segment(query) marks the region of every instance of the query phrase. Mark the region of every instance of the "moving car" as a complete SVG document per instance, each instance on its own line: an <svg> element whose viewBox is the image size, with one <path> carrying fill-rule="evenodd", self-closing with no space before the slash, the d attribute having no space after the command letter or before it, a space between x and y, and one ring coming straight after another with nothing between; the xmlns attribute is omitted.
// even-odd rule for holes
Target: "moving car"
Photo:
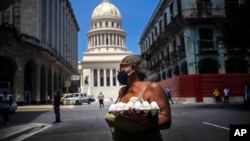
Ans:
<svg viewBox="0 0 250 141"><path fill-rule="evenodd" d="M13 100L9 108L9 112L11 113L15 113L18 107L18 105L16 101L13 96L14 95L8 94L7 97L10 97L8 98ZM0 99L4 97L4 95L2 94L0 94ZM4 105L0 103L0 109L1 107L2 109L1 105L2 106Z"/></svg>

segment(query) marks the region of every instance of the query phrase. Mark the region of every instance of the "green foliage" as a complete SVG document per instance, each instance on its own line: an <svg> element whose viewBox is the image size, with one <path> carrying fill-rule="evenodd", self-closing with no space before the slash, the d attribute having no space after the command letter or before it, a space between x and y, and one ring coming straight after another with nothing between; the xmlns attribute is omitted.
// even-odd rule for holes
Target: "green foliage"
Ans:
<svg viewBox="0 0 250 141"><path fill-rule="evenodd" d="M217 25L218 29L221 34L219 38L219 40L220 40L224 43L225 47L230 48L246 48L250 47L249 45L250 37L250 20L247 18L249 18L250 8L250 1L248 0L243 3L244 4L239 5L235 3L237 1L233 0L230 0L231 4L228 4L226 7L226 17L221 19L218 23Z"/></svg>

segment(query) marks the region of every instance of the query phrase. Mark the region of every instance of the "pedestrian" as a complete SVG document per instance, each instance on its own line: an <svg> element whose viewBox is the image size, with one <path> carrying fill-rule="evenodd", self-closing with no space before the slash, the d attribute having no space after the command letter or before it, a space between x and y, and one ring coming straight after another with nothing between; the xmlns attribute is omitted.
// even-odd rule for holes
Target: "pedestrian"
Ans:
<svg viewBox="0 0 250 141"><path fill-rule="evenodd" d="M250 94L249 85L245 85L244 88L244 94L243 98L244 100L244 104L250 104L249 100L250 102Z"/></svg>
<svg viewBox="0 0 250 141"><path fill-rule="evenodd" d="M3 92L3 94L4 95L0 96L0 113L1 113L3 118L3 122L2 125L9 125L9 108L12 103L13 100L8 96L7 92Z"/></svg>
<svg viewBox="0 0 250 141"><path fill-rule="evenodd" d="M172 104L174 104L173 99L172 101L171 90L170 88L166 88L168 89L166 90L168 99L170 100Z"/></svg>
<svg viewBox="0 0 250 141"><path fill-rule="evenodd" d="M227 88L226 88L223 90L224 94L224 104L227 103L229 103L230 90Z"/></svg>
<svg viewBox="0 0 250 141"><path fill-rule="evenodd" d="M26 89L24 93L25 95L25 103L28 104L30 103L31 99L31 91L28 89Z"/></svg>
<svg viewBox="0 0 250 141"><path fill-rule="evenodd" d="M48 95L47 98L47 104L50 104L50 95Z"/></svg>
<svg viewBox="0 0 250 141"><path fill-rule="evenodd" d="M156 82L151 82L150 76L152 76L150 72L146 69L147 63L140 55L129 55L121 60L120 66L118 70L117 78L121 85L124 85L120 89L118 93L118 97L115 103L125 103L132 102L136 103L144 101L147 101L148 103L155 102L157 103L160 109L156 114L157 115L152 115L147 112L136 112L131 106L128 110L114 116L108 113L105 118L111 130L113 141L143 140L148 141L163 141L160 130L166 129L170 128L171 124L171 115L169 102L165 93L161 86Z"/></svg>
<svg viewBox="0 0 250 141"><path fill-rule="evenodd" d="M59 91L55 91L54 96L54 106L55 120L53 123L57 123L61 122L60 115L60 92Z"/></svg>
<svg viewBox="0 0 250 141"><path fill-rule="evenodd" d="M213 93L213 97L214 97L216 103L221 103L222 102L220 96L220 91L219 93L218 89L215 89Z"/></svg>
<svg viewBox="0 0 250 141"><path fill-rule="evenodd" d="M104 96L101 91L100 94L98 96L99 104L100 108L104 108Z"/></svg>

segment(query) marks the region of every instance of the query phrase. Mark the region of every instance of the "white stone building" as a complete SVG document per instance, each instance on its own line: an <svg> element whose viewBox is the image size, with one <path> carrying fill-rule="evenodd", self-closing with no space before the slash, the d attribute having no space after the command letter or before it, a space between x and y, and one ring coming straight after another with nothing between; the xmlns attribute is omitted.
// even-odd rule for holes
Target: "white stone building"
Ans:
<svg viewBox="0 0 250 141"><path fill-rule="evenodd" d="M116 99L118 94L118 90L121 86L116 78L117 73L117 69L122 58L132 53L129 51L127 51L126 42L126 32L122 28L122 20L120 12L114 5L107 0L103 0L103 2L97 6L94 10L92 14L91 24L91 28L87 35L88 37L88 50L83 53L83 59L78 64L78 69L80 76L80 91L88 94L89 95L93 95L96 99L98 95L101 91L104 95L106 100L111 98Z"/></svg>

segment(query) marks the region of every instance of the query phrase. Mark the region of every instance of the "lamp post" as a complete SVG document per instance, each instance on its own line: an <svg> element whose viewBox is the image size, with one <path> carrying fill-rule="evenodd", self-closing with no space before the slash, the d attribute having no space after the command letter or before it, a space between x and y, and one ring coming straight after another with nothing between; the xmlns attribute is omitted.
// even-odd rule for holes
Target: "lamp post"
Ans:
<svg viewBox="0 0 250 141"><path fill-rule="evenodd" d="M196 51L195 40L193 40L193 44L194 50L193 48L194 52L194 57L195 61L194 59L195 63L195 70L197 75L198 73L198 68L197 55L198 55Z"/></svg>

